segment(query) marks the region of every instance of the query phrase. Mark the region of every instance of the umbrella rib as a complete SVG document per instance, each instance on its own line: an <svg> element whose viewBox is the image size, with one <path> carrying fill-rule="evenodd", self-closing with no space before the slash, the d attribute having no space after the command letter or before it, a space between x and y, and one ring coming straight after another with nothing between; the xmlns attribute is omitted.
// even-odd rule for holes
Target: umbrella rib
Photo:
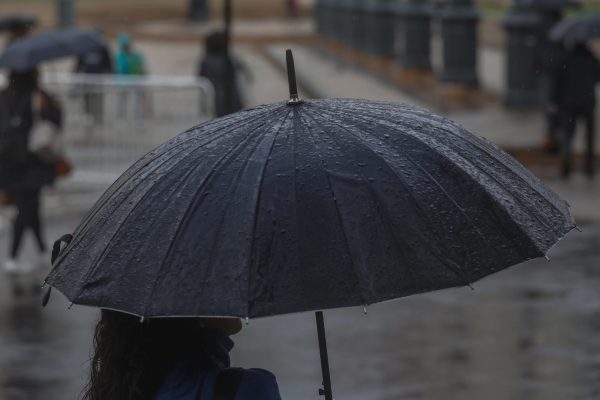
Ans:
<svg viewBox="0 0 600 400"><path fill-rule="evenodd" d="M110 199L114 193L118 191L134 178L135 174L131 174L120 182L119 179L114 183L92 208L93 213L86 217L83 223L74 234L75 238L73 243L69 247L74 248L81 240L82 234L98 213ZM146 163L138 167L136 161L121 177L125 177L130 170L137 168L138 172L161 157L162 153L148 159ZM149 173L153 173L155 171L171 159L179 155L187 150L186 148L176 152L168 158L164 160L152 169ZM199 138L195 135L191 135L190 137L175 144L169 151L173 150L188 144L190 142ZM225 134L217 135L211 135L212 137L199 146L202 147L215 141L222 137L229 132L225 132ZM219 132L232 126L236 126L237 122L221 126L211 133ZM261 119L263 112L248 122L252 123ZM189 129L181 134L182 135L199 128L195 127ZM118 205L120 206L126 200L124 199ZM214 124L210 122L209 126ZM140 182L136 187L143 182Z"/></svg>
<svg viewBox="0 0 600 400"><path fill-rule="evenodd" d="M526 204L522 202L516 197L511 195L512 198L526 209L528 210L529 214L533 215L535 219L537 219L541 225L557 233L554 228L549 226L542 220L539 217L536 213L531 211L531 210ZM484 241L486 240L481 233L464 212L457 204L456 206L463 214L480 235ZM500 187L505 188L505 186L500 182L488 173L483 169L478 169L484 174L497 183ZM421 139L414 135L407 135L410 137L424 144L425 146L430 147L427 143L422 141ZM455 154L460 157L466 162L472 165L470 161L464 158L458 153L455 150ZM405 126L403 127L409 131L413 131L413 128L404 124L399 123L399 124ZM529 241L534 244L536 248L541 251L536 243L532 240ZM529 238L530 238L523 229L519 229ZM410 161L414 163L414 162L407 154L407 157ZM439 155L444 158L446 158L440 151ZM364 118L363 121L368 122ZM448 198L452 199L448 195ZM386 124L385 126L389 128ZM421 166L420 168L424 170ZM500 206L504 208L501 204Z"/></svg>
<svg viewBox="0 0 600 400"><path fill-rule="evenodd" d="M412 163L419 166L419 168L425 172L436 184L444 194L459 211L467 221L475 230L481 238L485 241L487 240L481 232L464 211L439 183L419 165L415 163L413 159L407 154L404 156ZM400 174L398 174L394 167L389 164L386 159L373 152L373 150L361 139L359 134L345 126L341 125L338 120L337 126L345 130L346 132L351 133L351 137L356 138L361 145L370 152L373 153L383 161L397 177L397 178L401 180L406 188L409 189L404 179ZM415 200L415 204L419 204L409 191L406 192ZM335 115L330 114L332 120L337 119ZM409 135L411 138L418 139L411 135Z"/></svg>
<svg viewBox="0 0 600 400"><path fill-rule="evenodd" d="M398 179L406 189L406 193L411 197L415 206L427 223L432 233L435 234L435 231L431 227L435 225L431 219L421 206L410 190L408 185L404 178L397 172L393 166L388 163L386 159L373 152L373 150L362 141L359 136L342 125L337 123L335 124L346 131L346 132L351 133L351 136L357 138L362 147L373 153L384 162L384 163ZM440 187L446 196L450 199L454 206L458 209L468 222L490 248L495 251L487 242L487 240L471 220L464 212L456 202L454 202L446 192ZM446 259L436 252L431 252L441 263L445 267L452 272L456 273L455 269L449 266ZM417 235L417 239L423 244L425 248L431 248L421 237ZM464 278L467 274L461 267L460 270ZM330 117L335 121L335 115ZM412 161L408 155L405 156L408 158L412 163Z"/></svg>
<svg viewBox="0 0 600 400"><path fill-rule="evenodd" d="M315 148L315 153L318 157L320 161L324 171L329 189L333 199L334 206L340 227L346 250L353 268L354 273L356 277L358 286L360 290L360 296L362 305L368 305L365 296L361 278L353 256L350 250L350 247L345 229L344 223L337 203L335 192L331 183L330 176L326 163L320 153L320 149L316 142L312 136L312 130L307 123L302 126L308 134ZM300 118L306 122L304 119L300 114Z"/></svg>
<svg viewBox="0 0 600 400"><path fill-rule="evenodd" d="M563 212L557 205L550 201L549 197L556 197L551 191L545 191L545 193L540 192L539 187L544 187L539 185L537 187L530 184L524 176L520 172L524 170L521 165L517 164L515 160L488 140L475 136L459 125L453 125L458 129L464 131L467 135L460 135L444 126L440 123L439 119L429 113L410 106L405 109L410 114L421 117L425 121L431 124L431 126L440 129L449 134L462 140L467 144L483 152L491 158L497 161L504 169L509 171L522 182L523 182L540 196L551 207L562 214ZM540 179L530 172L528 177L537 183L542 183ZM366 103L369 108L383 111L389 113L389 110L381 109L374 107L370 107L371 103ZM366 115L357 109L354 115ZM497 153L505 155L504 159L497 158ZM397 124L409 128L411 127L399 121ZM460 155L455 149L451 149L457 154ZM491 151L490 146L497 152ZM387 103L374 103L383 105ZM366 122L373 122L369 121L362 119ZM452 148L447 143L446 146ZM564 201L558 200L564 204ZM445 118L446 121L451 121Z"/></svg>
<svg viewBox="0 0 600 400"><path fill-rule="evenodd" d="M220 157L200 184L188 206L184 212L182 221L187 221L186 218L192 210L192 206L195 202L204 186L212 177L216 171L217 167L222 164L225 160L230 159L232 154L239 150L240 146L244 144L249 140L252 139L252 133L256 131L268 122L262 119L262 124L258 125L250 132L242 138L239 142ZM165 266L165 262L170 256L183 227L187 225L182 222L177 228L166 252L161 262L149 295L151 296L158 282L160 276L160 272ZM144 313L146 315L149 299L146 299L144 306ZM224 214L223 213L219 226L222 225ZM210 255L209 260L212 256L212 250Z"/></svg>
<svg viewBox="0 0 600 400"><path fill-rule="evenodd" d="M93 276L93 275L101 261L104 257L108 248L108 245L98 257L94 262L93 266L88 270L80 284L81 286L77 294L72 300L74 301L81 293L83 289L85 281L87 281L89 277ZM109 242L113 240L120 231L125 224L125 223L131 215L137 208L141 201L139 201L129 212L123 221L121 225L114 233L109 241ZM209 141L196 148L190 152L190 155L200 150L207 144L221 137L221 136L216 138L214 137ZM143 194L142 199L146 197L151 191L152 187L151 187ZM166 160L165 160L159 164L158 168L172 158L172 157ZM125 197L119 204L119 206L125 202ZM179 162L172 166L172 168L176 168L176 167L181 160ZM184 151L180 151L176 155L181 153ZM260 120L260 118L256 118L256 120ZM136 187L139 186L140 182ZM155 168L153 171L157 169Z"/></svg>
<svg viewBox="0 0 600 400"><path fill-rule="evenodd" d="M251 268L254 263L254 238L256 233L258 222L258 215L262 191L261 191L265 173L273 151L274 145L281 130L289 116L293 108L289 107L275 133L270 147L266 157L266 161L263 166L257 186L257 191L253 217L252 240L251 238L249 251L250 259L250 266L248 269L248 277L247 281L248 285L246 298L249 300L250 296L251 282ZM247 302L247 308L246 317L250 317L250 301Z"/></svg>
<svg viewBox="0 0 600 400"><path fill-rule="evenodd" d="M513 195L510 191L506 190L506 186L495 177L488 172L485 168L478 168L476 169L493 181L506 192L519 204L535 219L543 226L547 229L552 231L557 235L562 236L553 226L549 226L528 204L522 201L517 197ZM532 237L526 233L527 232L519 226L519 229L542 254L545 254L545 250L539 247L538 243L530 238ZM457 156L470 165L474 165L472 162L463 157L460 153L453 149L452 149ZM429 147L431 146L422 140L417 136L411 134L410 137L415 139ZM409 132L415 129L399 121L398 125L403 126ZM554 205L547 200L539 191L532 188L538 195L546 200L547 204ZM496 201L494 196L491 196L495 203L504 209L506 207ZM528 187L532 187L517 174L515 174L517 178L521 179ZM455 136L459 136L444 128L441 128ZM440 157L447 158L444 154L440 152ZM444 142L444 146L451 148L446 144ZM506 238L512 241L512 238ZM384 126L389 127L386 123ZM554 207L558 212L558 208ZM521 249L518 245L517 248Z"/></svg>
<svg viewBox="0 0 600 400"><path fill-rule="evenodd" d="M409 190L405 192L413 199L413 203L418 211L422 214L429 226L433 225L432 221L429 218L420 205ZM408 189L408 186L406 182L395 170L387 161L382 159L384 163L388 168L400 181L404 187ZM413 282L416 282L416 273L414 269L411 264L406 264L407 269L410 276ZM388 228L388 230L392 236L396 244L403 243L397 236L393 229ZM434 256L443 263L445 263L445 259L441 258L436 252ZM433 283L428 277L424 276L422 277L430 282L429 283L433 285ZM423 239L419 236L417 236L419 241L422 243L425 243ZM366 146L362 146L371 152L373 151ZM317 123L317 119L313 117L312 119ZM369 187L370 191L372 189Z"/></svg>
<svg viewBox="0 0 600 400"><path fill-rule="evenodd" d="M465 136L461 136L442 126L432 124L436 129L441 129L455 137L458 137L465 140L466 143L483 151L489 156L497 161L509 171L513 173L513 175L539 195L542 199L554 209L563 214L563 211L561 210L547 198L547 195L542 193L535 187L530 184L516 171L508 166L492 154L485 148L478 146L466 137ZM505 185L487 172L482 168L476 168L479 170L491 179L495 181L500 187L505 188ZM444 143L445 146L453 150L454 153L470 165L474 165L472 162L465 158L448 144ZM531 208L529 207L510 192L508 191L513 199L524 207L531 213ZM557 233L555 229L547 224L534 213L532 213L539 222L548 229L552 230ZM409 130L414 131L414 129L408 125L398 121L397 124ZM414 135L409 135L429 147L431 146L422 140ZM536 181L540 182L538 178L533 175L532 176ZM384 126L391 127L382 121L381 121ZM506 159L512 162L510 157ZM433 122L434 120L429 119L429 122ZM370 122L364 119L363 119L364 122ZM395 125L393 128L397 128Z"/></svg>

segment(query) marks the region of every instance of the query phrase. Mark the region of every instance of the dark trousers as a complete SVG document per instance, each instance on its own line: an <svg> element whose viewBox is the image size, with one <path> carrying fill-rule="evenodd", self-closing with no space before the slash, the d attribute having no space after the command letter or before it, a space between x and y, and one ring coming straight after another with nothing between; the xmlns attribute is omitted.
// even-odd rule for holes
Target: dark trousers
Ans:
<svg viewBox="0 0 600 400"><path fill-rule="evenodd" d="M34 234L40 252L44 252L46 248L41 232L41 226L39 210L40 206L40 189L35 190L29 190L16 192L10 194L11 198L16 206L18 212L13 224L13 232L11 248L11 257L15 259L18 255L23 235L27 228L31 228Z"/></svg>
<svg viewBox="0 0 600 400"><path fill-rule="evenodd" d="M572 144L578 120L583 120L586 128L586 145L584 161L584 165L585 171L588 176L592 177L594 173L594 156L595 134L595 118L594 107L583 107L575 108L565 108L562 112L562 133L561 150L563 157L563 161L562 170L563 176L569 176L572 170Z"/></svg>

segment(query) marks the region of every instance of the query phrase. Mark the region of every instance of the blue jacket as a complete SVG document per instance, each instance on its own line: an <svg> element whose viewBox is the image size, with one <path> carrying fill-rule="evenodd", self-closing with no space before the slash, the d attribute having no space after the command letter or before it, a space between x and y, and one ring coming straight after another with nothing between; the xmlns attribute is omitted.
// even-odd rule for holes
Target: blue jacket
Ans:
<svg viewBox="0 0 600 400"><path fill-rule="evenodd" d="M215 367L191 377L181 369L176 369L167 376L154 400L213 400L215 379L219 371L219 367ZM275 376L271 372L261 369L245 369L235 400L281 400ZM234 342L226 335L217 331L212 331L209 337L213 361L222 368L230 367L229 351L233 348Z"/></svg>

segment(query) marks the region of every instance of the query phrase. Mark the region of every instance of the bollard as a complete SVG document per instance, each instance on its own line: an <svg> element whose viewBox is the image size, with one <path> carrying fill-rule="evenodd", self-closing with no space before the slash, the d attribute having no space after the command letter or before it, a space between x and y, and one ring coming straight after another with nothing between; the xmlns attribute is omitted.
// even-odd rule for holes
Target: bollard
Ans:
<svg viewBox="0 0 600 400"><path fill-rule="evenodd" d="M352 17L351 4L352 0L333 0L334 8L334 23L333 27L334 35L334 39L339 42L349 45L351 39L353 26L352 25Z"/></svg>
<svg viewBox="0 0 600 400"><path fill-rule="evenodd" d="M431 26L432 6L430 0L408 0L398 3L395 9L396 20L395 39L395 47L399 62L401 66L407 69L414 69L431 70L431 65L430 56Z"/></svg>
<svg viewBox="0 0 600 400"><path fill-rule="evenodd" d="M541 101L540 82L535 66L536 48L538 44L538 32L541 21L540 16L531 7L526 5L523 1L515 0L513 5L504 21L504 26L507 35L506 50L506 82L505 105L515 107L523 107L539 105Z"/></svg>
<svg viewBox="0 0 600 400"><path fill-rule="evenodd" d="M367 48L367 35L366 22L367 4L366 0L350 0L351 25L351 29L349 45L355 49L362 50Z"/></svg>
<svg viewBox="0 0 600 400"><path fill-rule="evenodd" d="M326 5L325 7L326 0L316 0L314 7L314 22L315 28L317 33L322 36L326 36L326 30L324 27L326 23L324 19L326 12Z"/></svg>
<svg viewBox="0 0 600 400"><path fill-rule="evenodd" d="M398 0L366 0L366 14L365 19L366 33L366 48L369 54L375 56L394 56L394 50L395 23L394 10Z"/></svg>
<svg viewBox="0 0 600 400"><path fill-rule="evenodd" d="M208 7L207 0L189 0L188 9L188 16L189 20L194 21L204 21L208 19L209 15L209 11Z"/></svg>
<svg viewBox="0 0 600 400"><path fill-rule="evenodd" d="M71 28L75 26L75 7L74 0L56 0L56 5L57 27L63 29L67 28Z"/></svg>
<svg viewBox="0 0 600 400"><path fill-rule="evenodd" d="M335 36L335 32L336 26L334 25L334 21L336 9L335 7L336 3L336 0L318 0L316 4L315 12L316 24L317 32L322 36L333 40Z"/></svg>
<svg viewBox="0 0 600 400"><path fill-rule="evenodd" d="M478 86L477 63L477 23L479 18L479 14L477 8L472 0L449 0L445 6L440 10L441 29L443 53L443 67L441 72L440 81L447 83L453 83L474 86Z"/></svg>
<svg viewBox="0 0 600 400"><path fill-rule="evenodd" d="M333 40L338 40L339 22L339 6L338 8L339 0L323 0L323 26L324 34L328 39Z"/></svg>

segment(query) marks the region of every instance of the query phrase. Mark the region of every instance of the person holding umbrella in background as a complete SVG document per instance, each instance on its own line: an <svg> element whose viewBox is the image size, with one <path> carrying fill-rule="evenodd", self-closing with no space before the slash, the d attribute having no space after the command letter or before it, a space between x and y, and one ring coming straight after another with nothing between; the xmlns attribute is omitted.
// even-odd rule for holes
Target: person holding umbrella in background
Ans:
<svg viewBox="0 0 600 400"><path fill-rule="evenodd" d="M112 74L114 70L113 65L113 60L109 48L105 47L93 50L78 57L75 69L76 73L97 75L106 74ZM84 94L84 111L91 119L94 125L102 123L104 106L103 101L104 97L102 93L99 89Z"/></svg>
<svg viewBox="0 0 600 400"><path fill-rule="evenodd" d="M541 82L542 98L546 123L546 135L542 146L544 151L550 154L558 154L560 150L559 132L560 124L560 118L557 106L557 101L556 97L557 91L557 77L564 65L565 49L563 43L548 39L548 33L551 28L563 18L562 11L553 9L543 12L538 34L535 62L536 71L540 74Z"/></svg>
<svg viewBox="0 0 600 400"><path fill-rule="evenodd" d="M49 121L58 131L62 124L62 111L59 103L39 87L37 69L23 72L9 72L9 83L6 89L0 92L0 190L4 192L17 208L17 215L13 222L12 237L8 259L4 264L5 271L10 274L28 273L35 269L35 265L29 265L18 261L23 236L26 230L31 229L35 237L41 260L45 260L47 247L43 237L40 213L40 202L41 190L44 185L52 184L57 175L56 165L30 150L30 137L36 121Z"/></svg>
<svg viewBox="0 0 600 400"><path fill-rule="evenodd" d="M582 119L585 124L586 132L585 141L584 172L591 179L594 175L595 118L596 96L595 89L600 79L600 62L584 43L577 43L567 52L564 69L559 73L558 106L562 121L562 151L563 155L562 172L563 177L568 177L572 171L572 144L578 119Z"/></svg>
<svg viewBox="0 0 600 400"><path fill-rule="evenodd" d="M41 191L44 185L52 184L57 176L69 174L70 168L68 161L49 143L38 149L33 149L32 132L38 123L46 121L54 127L54 136L61 129L63 117L60 104L39 86L38 77L38 65L45 61L70 56L78 56L106 46L95 31L71 29L45 32L28 36L14 41L0 56L0 67L9 70L8 86L0 94L0 189L17 208L17 215L14 221L8 260L3 263L4 270L14 276L25 275L36 270L35 265L27 265L18 259L24 234L27 230L32 229L41 258L46 261L45 252L47 247L43 237L40 210L40 201ZM15 285L13 288L16 294L22 291L21 285ZM40 288L36 281L34 287Z"/></svg>
<svg viewBox="0 0 600 400"><path fill-rule="evenodd" d="M560 118L562 164L561 171L564 178L569 177L572 171L572 144L578 119L583 119L586 127L586 145L584 159L584 171L589 178L593 178L594 174L595 150L595 126L596 86L600 81L600 62L586 44L589 40L600 38L600 15L591 15L582 17L567 19L556 25L550 32L549 36L553 41L565 43L568 49L563 59L562 66L556 75L556 80L554 97Z"/></svg>

